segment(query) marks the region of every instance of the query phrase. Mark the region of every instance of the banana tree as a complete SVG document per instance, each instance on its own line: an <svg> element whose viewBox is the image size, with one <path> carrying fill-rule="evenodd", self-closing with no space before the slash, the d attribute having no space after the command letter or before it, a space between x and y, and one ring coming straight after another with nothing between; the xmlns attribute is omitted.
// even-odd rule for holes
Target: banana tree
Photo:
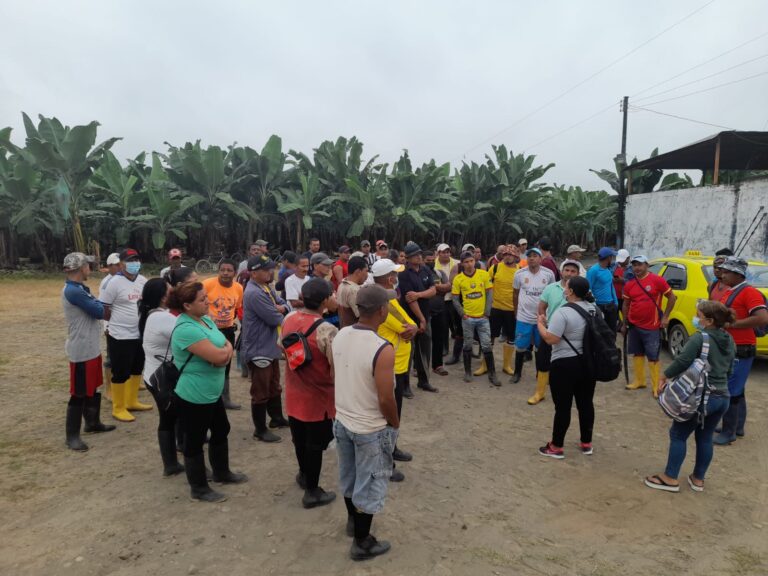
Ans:
<svg viewBox="0 0 768 576"><path fill-rule="evenodd" d="M203 230L203 248L206 253L212 253L217 234L226 228L227 214L245 222L257 216L248 205L232 196L233 189L242 174L243 168L233 171L231 167L232 147L226 154L219 146L213 146L203 149L199 140L194 143L187 143L181 148L170 145L168 154L164 157L168 165L167 172L170 179L185 195L179 208L185 211L197 205L195 216Z"/></svg>
<svg viewBox="0 0 768 576"><path fill-rule="evenodd" d="M102 165L94 172L92 179L93 190L96 194L91 193L95 208L88 211L86 215L101 219L111 216L108 220L118 245L125 245L129 240L132 228L132 217L143 211L144 205L144 195L138 185L139 177L133 173L131 168L124 169L119 161L111 151L105 151Z"/></svg>
<svg viewBox="0 0 768 576"><path fill-rule="evenodd" d="M620 178L629 178L631 181L631 189L633 194L647 193L652 191L661 180L664 171L660 169L652 169L632 170L622 175L621 170L622 166L615 159L615 171L604 169L598 170L590 169L590 171L609 184L616 193L620 192ZM658 155L658 148L655 148L648 157L652 158ZM636 157L631 161L630 165L638 161Z"/></svg>
<svg viewBox="0 0 768 576"><path fill-rule="evenodd" d="M299 180L299 187L286 188L273 192L277 205L278 211L286 216L286 224L292 220L295 224L296 242L295 246L298 251L304 244L304 232L314 229L314 218L330 216L327 211L321 209L322 199L322 192L318 175L312 172L308 174L300 172L298 176Z"/></svg>
<svg viewBox="0 0 768 576"><path fill-rule="evenodd" d="M8 231L10 238L16 237L21 242L11 242L10 244L24 244L28 239L43 259L44 265L49 265L49 256L58 256L46 244L46 238L57 239L63 237L66 212L62 211L63 203L57 202L55 182L45 179L41 172L19 155L8 155L5 149L0 146L0 227ZM8 254L8 260L13 261L13 254ZM4 243L7 235L3 234Z"/></svg>
<svg viewBox="0 0 768 576"><path fill-rule="evenodd" d="M81 213L91 177L103 160L103 155L121 138L110 138L95 146L98 124L95 120L86 125L70 127L62 125L58 119L39 116L40 121L36 127L27 114L22 113L27 137L25 148L21 149L12 145L14 150L27 162L36 166L47 178L55 181L55 197L62 206L66 214L75 250L85 252L87 244L81 223Z"/></svg>
<svg viewBox="0 0 768 576"><path fill-rule="evenodd" d="M160 251L165 248L170 239L187 240L186 230L190 228L198 229L201 225L185 217L189 207L183 207L185 198L170 180L157 153L152 153L152 168L150 174L145 178L142 190L149 202L147 214L130 216L126 219L138 228L144 228L151 231L152 244L155 250Z"/></svg>

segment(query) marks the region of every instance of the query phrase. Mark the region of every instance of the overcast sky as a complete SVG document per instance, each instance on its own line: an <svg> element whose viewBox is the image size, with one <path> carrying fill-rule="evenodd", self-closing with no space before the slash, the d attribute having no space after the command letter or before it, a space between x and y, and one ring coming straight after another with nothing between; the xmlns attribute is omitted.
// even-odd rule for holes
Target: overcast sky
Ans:
<svg viewBox="0 0 768 576"><path fill-rule="evenodd" d="M123 136L115 151L121 159L145 150L165 150L164 141L179 144L196 139L225 146L234 141L260 149L272 133L282 136L284 146L310 153L322 140L354 135L363 141L365 158L377 154L390 163L406 148L415 162L481 160L494 143L536 155L540 163L556 163L546 181L597 189L605 186L587 169L609 167L620 146L621 117L617 101L626 94L639 106L653 104L654 110L739 129L768 129L768 75L667 102L656 102L768 71L768 56L724 72L726 68L768 55L768 1L752 0L549 1L315 1L297 2L138 0L0 2L0 126L14 126L15 141L22 144L21 112L53 116L70 125L97 119L101 124L99 138ZM657 145L663 152L702 138L721 129L634 110L629 115L628 155L643 158ZM522 122L517 121L649 40L637 51ZM652 90L651 86L764 34L760 38ZM611 109L545 143L540 142L607 107ZM651 98L641 99L710 75L715 76ZM702 10L652 41L655 36L704 5Z"/></svg>

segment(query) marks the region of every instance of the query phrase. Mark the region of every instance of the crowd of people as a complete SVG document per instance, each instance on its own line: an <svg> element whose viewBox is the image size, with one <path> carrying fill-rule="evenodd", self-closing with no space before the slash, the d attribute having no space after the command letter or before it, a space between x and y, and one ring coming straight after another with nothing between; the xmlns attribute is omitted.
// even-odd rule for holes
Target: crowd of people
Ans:
<svg viewBox="0 0 768 576"><path fill-rule="evenodd" d="M562 460L574 399L579 417L579 452L593 455L594 397L596 378L587 361L592 324L605 323L612 335L623 334L633 359L633 376L627 390L646 389L646 361L653 395L658 398L668 380L680 376L704 350L708 351L711 392L702 422L673 422L666 471L644 478L648 488L679 492L678 478L689 436L695 433L696 463L688 482L692 490L702 491L714 444L730 444L743 435L746 416L745 386L756 350L755 330L768 325L768 310L762 294L746 282L748 263L724 250L716 253L710 299L699 302L693 323L699 330L662 374L659 355L662 335L677 300L666 280L650 271L647 257L603 246L597 253L597 263L587 269L581 261L585 250L577 245L568 246L564 260L557 262L547 237L529 247L526 239L502 245L485 261L480 248L468 242L456 253L444 242L427 251L413 241L395 251L383 240L361 242L358 251L342 245L331 258L313 237L305 253L284 252L278 262L270 258L265 240L253 242L244 261L220 260L216 277L201 279L181 262L181 250L171 250L160 278L143 277L140 255L130 247L109 256L97 298L87 286L94 259L81 253L69 253L62 264L67 277L61 300L69 330L65 349L70 361L70 395L66 418L66 445L77 452L89 449L80 434L114 431L100 419L102 381L117 422L135 421L134 413L154 409L138 400L142 384L152 394L158 414L157 440L165 477L186 473L192 499L218 503L227 497L209 485L245 483L248 476L230 469L228 410L240 410L230 395L231 363L248 379L254 439L269 444L281 442L284 429L291 433L297 465L295 481L303 490L302 505L308 509L333 503L337 494L319 486L324 452L335 438L339 469L339 485L347 510L347 534L354 539L349 556L356 561L384 554L391 546L371 535L372 517L383 509L389 482L402 482L406 476L396 463L411 462L415 456L400 447L404 400L415 397L412 376L420 393L437 394L450 365L462 363L464 383L486 374L490 387L502 387L493 348L498 339L502 345L501 372L517 385L528 361L536 372L536 384L527 404L538 405L550 392L555 408L550 439L538 451L543 456ZM171 361L176 370L175 388L170 399L161 394L152 377ZM102 337L106 338L107 356L102 362Z"/></svg>

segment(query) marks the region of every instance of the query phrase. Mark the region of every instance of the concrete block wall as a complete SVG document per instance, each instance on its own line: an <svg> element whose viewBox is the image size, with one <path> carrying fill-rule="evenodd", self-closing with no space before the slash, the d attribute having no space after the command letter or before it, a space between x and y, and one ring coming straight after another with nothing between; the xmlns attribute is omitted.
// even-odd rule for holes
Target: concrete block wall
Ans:
<svg viewBox="0 0 768 576"><path fill-rule="evenodd" d="M760 179L733 185L711 186L633 195L627 198L626 217L625 246L632 254L645 254L651 258L682 254L687 250L699 250L704 254L712 254L720 248L729 247L734 250L750 227L754 228L762 214L766 214L741 252L741 256L750 259L768 261L768 179Z"/></svg>

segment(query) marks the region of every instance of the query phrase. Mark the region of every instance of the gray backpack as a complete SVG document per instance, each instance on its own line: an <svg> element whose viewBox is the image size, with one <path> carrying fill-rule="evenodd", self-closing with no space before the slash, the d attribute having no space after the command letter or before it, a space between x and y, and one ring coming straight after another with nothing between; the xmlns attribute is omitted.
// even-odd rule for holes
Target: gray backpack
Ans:
<svg viewBox="0 0 768 576"><path fill-rule="evenodd" d="M659 394L658 401L664 412L675 421L682 422L697 418L702 425L706 412L706 408L712 388L708 380L708 372L710 367L707 361L709 349L709 335L702 331L703 342L700 354L682 374L670 381Z"/></svg>

